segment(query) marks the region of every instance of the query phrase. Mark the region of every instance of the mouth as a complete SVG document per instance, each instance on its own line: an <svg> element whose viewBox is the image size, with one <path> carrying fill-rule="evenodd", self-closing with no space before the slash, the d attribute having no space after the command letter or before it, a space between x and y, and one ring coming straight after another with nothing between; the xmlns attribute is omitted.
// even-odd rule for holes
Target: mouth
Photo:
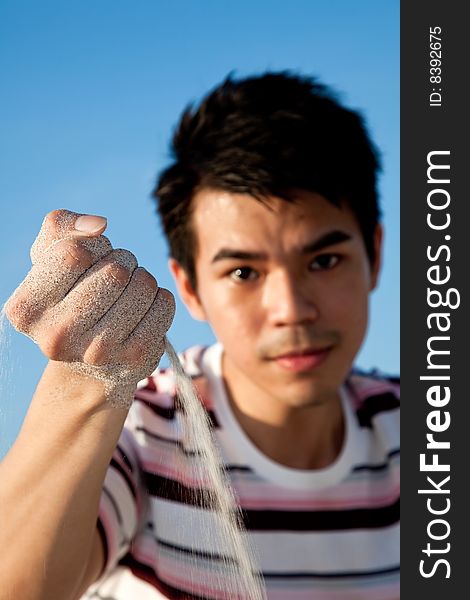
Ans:
<svg viewBox="0 0 470 600"><path fill-rule="evenodd" d="M299 349L273 357L271 360L284 370L293 373L309 371L317 367L326 360L332 349L332 345L330 347L318 349L311 348Z"/></svg>

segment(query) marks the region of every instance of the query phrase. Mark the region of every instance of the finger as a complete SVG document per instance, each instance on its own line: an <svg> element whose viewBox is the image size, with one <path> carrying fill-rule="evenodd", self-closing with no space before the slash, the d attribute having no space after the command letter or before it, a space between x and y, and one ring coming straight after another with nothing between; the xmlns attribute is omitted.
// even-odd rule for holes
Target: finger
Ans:
<svg viewBox="0 0 470 600"><path fill-rule="evenodd" d="M68 237L92 237L102 234L107 225L106 218L93 215L85 215L62 209L49 212L44 219L39 233L31 248L30 255L33 264L40 260L44 252L56 241Z"/></svg>
<svg viewBox="0 0 470 600"><path fill-rule="evenodd" d="M42 261L35 263L26 277L7 302L6 307L7 315L18 330L27 332L33 323L41 317L44 312L62 300L81 276L96 262L110 253L112 249L110 242L103 235L96 238L72 238L57 241L44 253Z"/></svg>
<svg viewBox="0 0 470 600"><path fill-rule="evenodd" d="M81 359L86 348L88 338L85 334L98 322L120 296L128 283L134 270L137 266L137 261L132 253L125 250L113 250L110 254L91 267L73 287L61 302L55 305L46 316L55 332L55 336L41 334L40 344L48 356L57 355L57 349L48 347L49 339L54 346L60 340L63 360L72 360L78 357Z"/></svg>
<svg viewBox="0 0 470 600"><path fill-rule="evenodd" d="M137 326L149 309L157 295L158 285L154 277L143 268L137 267L133 273L127 286L119 298L96 325L89 331L90 343L84 355L84 361L89 364L100 365L119 361L116 354L121 352L121 347L123 342Z"/></svg>
<svg viewBox="0 0 470 600"><path fill-rule="evenodd" d="M122 355L125 362L133 365L137 365L141 362L145 362L155 356L157 356L161 349L164 336L171 324L175 313L175 301L173 295L169 291L164 288L159 288L155 299L147 313L124 343L122 347ZM156 360L162 355L160 354Z"/></svg>

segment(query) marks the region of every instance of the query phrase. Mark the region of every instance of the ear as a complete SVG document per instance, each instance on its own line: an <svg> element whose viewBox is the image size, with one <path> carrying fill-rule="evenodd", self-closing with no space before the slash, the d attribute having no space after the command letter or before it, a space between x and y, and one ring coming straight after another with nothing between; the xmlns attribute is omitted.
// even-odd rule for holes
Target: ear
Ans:
<svg viewBox="0 0 470 600"><path fill-rule="evenodd" d="M191 315L191 316L197 320L206 321L206 315L197 293L194 289L185 270L174 258L170 258L168 264L170 270L172 274L180 296Z"/></svg>
<svg viewBox="0 0 470 600"><path fill-rule="evenodd" d="M382 256L383 240L384 234L383 227L379 222L376 226L374 233L374 241L375 259L373 264L371 268L371 291L375 289L378 283L379 276L381 268L382 260Z"/></svg>

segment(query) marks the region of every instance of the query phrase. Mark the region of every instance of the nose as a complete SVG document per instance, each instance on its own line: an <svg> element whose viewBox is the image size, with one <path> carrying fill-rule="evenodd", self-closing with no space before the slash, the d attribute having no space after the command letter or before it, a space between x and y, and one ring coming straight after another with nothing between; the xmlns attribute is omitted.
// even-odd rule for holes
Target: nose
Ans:
<svg viewBox="0 0 470 600"><path fill-rule="evenodd" d="M265 279L262 299L263 307L266 312L268 320L271 324L276 326L293 325L299 325L311 323L317 320L319 315L318 308L313 298L311 289L306 290L302 282L284 270L280 270L271 274Z"/></svg>

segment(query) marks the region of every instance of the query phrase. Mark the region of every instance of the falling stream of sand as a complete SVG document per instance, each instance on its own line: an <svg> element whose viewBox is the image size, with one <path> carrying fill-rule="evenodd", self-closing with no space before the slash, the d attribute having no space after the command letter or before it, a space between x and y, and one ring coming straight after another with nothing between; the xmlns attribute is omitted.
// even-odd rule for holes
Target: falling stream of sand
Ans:
<svg viewBox="0 0 470 600"><path fill-rule="evenodd" d="M195 469L196 480L205 482L208 490L208 500L218 516L218 531L207 531L207 535L215 540L223 541L224 547L219 554L226 556L220 576L220 597L229 600L262 600L265 596L263 584L258 574L253 549L249 544L248 537L242 526L241 517L227 474L223 471L221 458L212 438L209 417L198 398L191 380L184 372L177 355L170 342L165 337L165 351L175 372L178 397L185 415L184 446L197 450L198 458Z"/></svg>
<svg viewBox="0 0 470 600"><path fill-rule="evenodd" d="M5 398L9 397L9 390L11 375L11 363L9 351L10 341L10 332L8 326L8 321L5 314L4 307L2 307L0 311L0 459L2 458L3 454L6 450L2 443L3 433L7 418Z"/></svg>

